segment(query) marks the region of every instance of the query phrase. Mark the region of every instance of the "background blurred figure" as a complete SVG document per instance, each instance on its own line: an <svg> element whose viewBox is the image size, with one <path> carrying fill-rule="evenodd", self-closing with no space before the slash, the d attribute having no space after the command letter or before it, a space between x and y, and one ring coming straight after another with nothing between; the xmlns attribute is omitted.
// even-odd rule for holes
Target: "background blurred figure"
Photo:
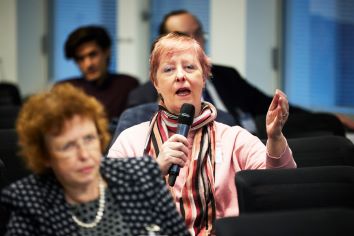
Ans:
<svg viewBox="0 0 354 236"><path fill-rule="evenodd" d="M137 79L127 75L111 73L108 71L111 53L111 39L105 29L99 26L83 26L72 32L68 37L65 44L65 54L67 59L74 59L78 67L82 73L82 77L78 78L70 78L59 83L68 82L83 89L88 94L93 96L103 104L110 119L118 117L126 107L127 97L130 91L138 86L138 82Z"/></svg>
<svg viewBox="0 0 354 236"><path fill-rule="evenodd" d="M177 207L183 216L192 235L213 235L213 223L216 218L224 217L238 214L237 192L235 188L234 179L236 172L245 169L276 168L292 168L296 167L286 140L282 133L282 129L289 116L288 103L285 95L278 89L268 109L266 123L268 139L266 148L258 138L239 126L232 127L215 121L216 109L211 103L201 101L202 92L210 75L211 65L203 50L196 40L182 33L174 32L161 37L154 45L150 58L150 78L160 97L160 108L152 120L134 126L123 131L110 149L107 157L131 157L149 155L156 159L164 176L168 176L171 165L176 164L182 168L174 186L170 188ZM177 121L181 106L185 103L192 104L195 108L194 120L187 138L177 133Z"/></svg>
<svg viewBox="0 0 354 236"><path fill-rule="evenodd" d="M156 163L150 158L144 158L113 160L102 160L102 153L109 141L108 124L103 107L95 98L88 96L82 91L68 84L62 84L54 87L51 91L40 93L29 98L21 110L17 124L21 152L33 174L11 185L3 190L0 200L1 205L10 213L6 229L8 235L148 235L153 232L159 235L188 235L188 232L161 177L161 173Z"/></svg>
<svg viewBox="0 0 354 236"><path fill-rule="evenodd" d="M203 98L207 101L211 101L219 109L228 111L240 125L252 132L256 132L253 120L257 115L264 115L268 112L268 107L273 98L268 96L242 78L238 71L233 68L213 64L211 70L212 78L207 81L206 88L203 94ZM203 28L199 20L189 12L184 10L173 11L166 15L160 25L159 34L163 35L170 32L176 31L184 33L196 39L200 45L204 48L205 41ZM151 102L156 102L158 98L158 94L149 80L148 82L135 89L129 94L128 107ZM354 130L354 121L346 116L337 114L337 116L346 127ZM309 111L290 104L290 111L293 113L308 113ZM250 113L251 119L245 119Z"/></svg>

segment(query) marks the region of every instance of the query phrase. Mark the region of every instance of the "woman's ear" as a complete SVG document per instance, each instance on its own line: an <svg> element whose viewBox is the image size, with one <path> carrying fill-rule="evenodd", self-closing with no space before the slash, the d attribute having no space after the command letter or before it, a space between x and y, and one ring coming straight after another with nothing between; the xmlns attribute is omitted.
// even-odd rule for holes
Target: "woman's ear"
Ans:
<svg viewBox="0 0 354 236"><path fill-rule="evenodd" d="M159 92L159 87L157 81L155 80L157 79L153 80L153 84L157 92L158 94Z"/></svg>
<svg viewBox="0 0 354 236"><path fill-rule="evenodd" d="M206 80L209 78L204 78L203 76L203 89L207 88L206 87Z"/></svg>

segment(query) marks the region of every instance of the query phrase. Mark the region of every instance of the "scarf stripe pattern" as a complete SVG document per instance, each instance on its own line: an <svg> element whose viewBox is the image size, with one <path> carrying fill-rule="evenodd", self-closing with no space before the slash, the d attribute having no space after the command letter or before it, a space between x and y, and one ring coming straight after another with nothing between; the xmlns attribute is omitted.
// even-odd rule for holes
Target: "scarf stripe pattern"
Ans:
<svg viewBox="0 0 354 236"><path fill-rule="evenodd" d="M194 118L190 130L195 132L189 166L187 170L187 178L182 190L182 198L176 199L175 189L170 186L170 190L174 198L180 204L180 211L185 220L186 224L188 228L193 228L194 235L210 235L212 232L212 225L216 217L214 177L215 177L215 129L214 122L216 115L216 108L211 104L203 101L201 114ZM149 155L155 158L158 157L160 147L169 137L169 131L176 133L178 125L178 116L169 112L161 106L159 110L152 120L150 126L149 136L145 148L145 154Z"/></svg>

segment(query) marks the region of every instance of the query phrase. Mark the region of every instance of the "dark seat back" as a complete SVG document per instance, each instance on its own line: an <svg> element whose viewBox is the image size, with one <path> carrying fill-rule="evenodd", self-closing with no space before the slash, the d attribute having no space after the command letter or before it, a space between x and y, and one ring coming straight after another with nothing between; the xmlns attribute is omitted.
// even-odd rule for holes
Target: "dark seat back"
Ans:
<svg viewBox="0 0 354 236"><path fill-rule="evenodd" d="M310 209L293 211L252 213L241 215L237 217L229 217L216 220L215 226L216 230L216 235L221 236L300 236L312 236L316 235L327 236L331 236L335 235L342 236L352 235L354 228L353 224L354 220L354 210L341 208L324 208L322 209Z"/></svg>
<svg viewBox="0 0 354 236"><path fill-rule="evenodd" d="M308 208L331 207L354 207L354 167L350 166L323 166L319 167L312 167L293 169L278 169L256 170L244 170L236 173L235 180L237 191L240 214L255 212L259 212L300 209Z"/></svg>
<svg viewBox="0 0 354 236"><path fill-rule="evenodd" d="M20 108L19 106L0 106L0 129L14 129L16 121Z"/></svg>
<svg viewBox="0 0 354 236"><path fill-rule="evenodd" d="M13 129L0 129L0 156L2 160L4 165L2 174L2 178L0 180L0 189L21 178L29 174L30 172L25 166L25 164L21 157L18 154L18 141L16 131Z"/></svg>
<svg viewBox="0 0 354 236"><path fill-rule="evenodd" d="M6 106L10 105L19 106L21 105L21 99L20 92L17 86L17 85L7 82L0 82L0 106Z"/></svg>
<svg viewBox="0 0 354 236"><path fill-rule="evenodd" d="M331 135L329 136L320 136L288 139L288 144L292 151L293 155L298 167L324 166L337 165L345 165L354 166L354 144L348 139L341 136L337 136Z"/></svg>

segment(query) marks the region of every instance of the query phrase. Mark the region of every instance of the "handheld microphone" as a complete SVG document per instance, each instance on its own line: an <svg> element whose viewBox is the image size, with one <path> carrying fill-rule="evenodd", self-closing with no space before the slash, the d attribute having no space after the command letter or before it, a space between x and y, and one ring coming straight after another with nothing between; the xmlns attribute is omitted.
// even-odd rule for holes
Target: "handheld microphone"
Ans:
<svg viewBox="0 0 354 236"><path fill-rule="evenodd" d="M177 133L186 137L188 136L189 129L193 122L195 112L195 108L192 104L184 103L180 109L180 113L178 117L178 124ZM172 164L169 170L169 177L168 181L170 186L174 186L176 179L179 174L180 168L177 164Z"/></svg>

